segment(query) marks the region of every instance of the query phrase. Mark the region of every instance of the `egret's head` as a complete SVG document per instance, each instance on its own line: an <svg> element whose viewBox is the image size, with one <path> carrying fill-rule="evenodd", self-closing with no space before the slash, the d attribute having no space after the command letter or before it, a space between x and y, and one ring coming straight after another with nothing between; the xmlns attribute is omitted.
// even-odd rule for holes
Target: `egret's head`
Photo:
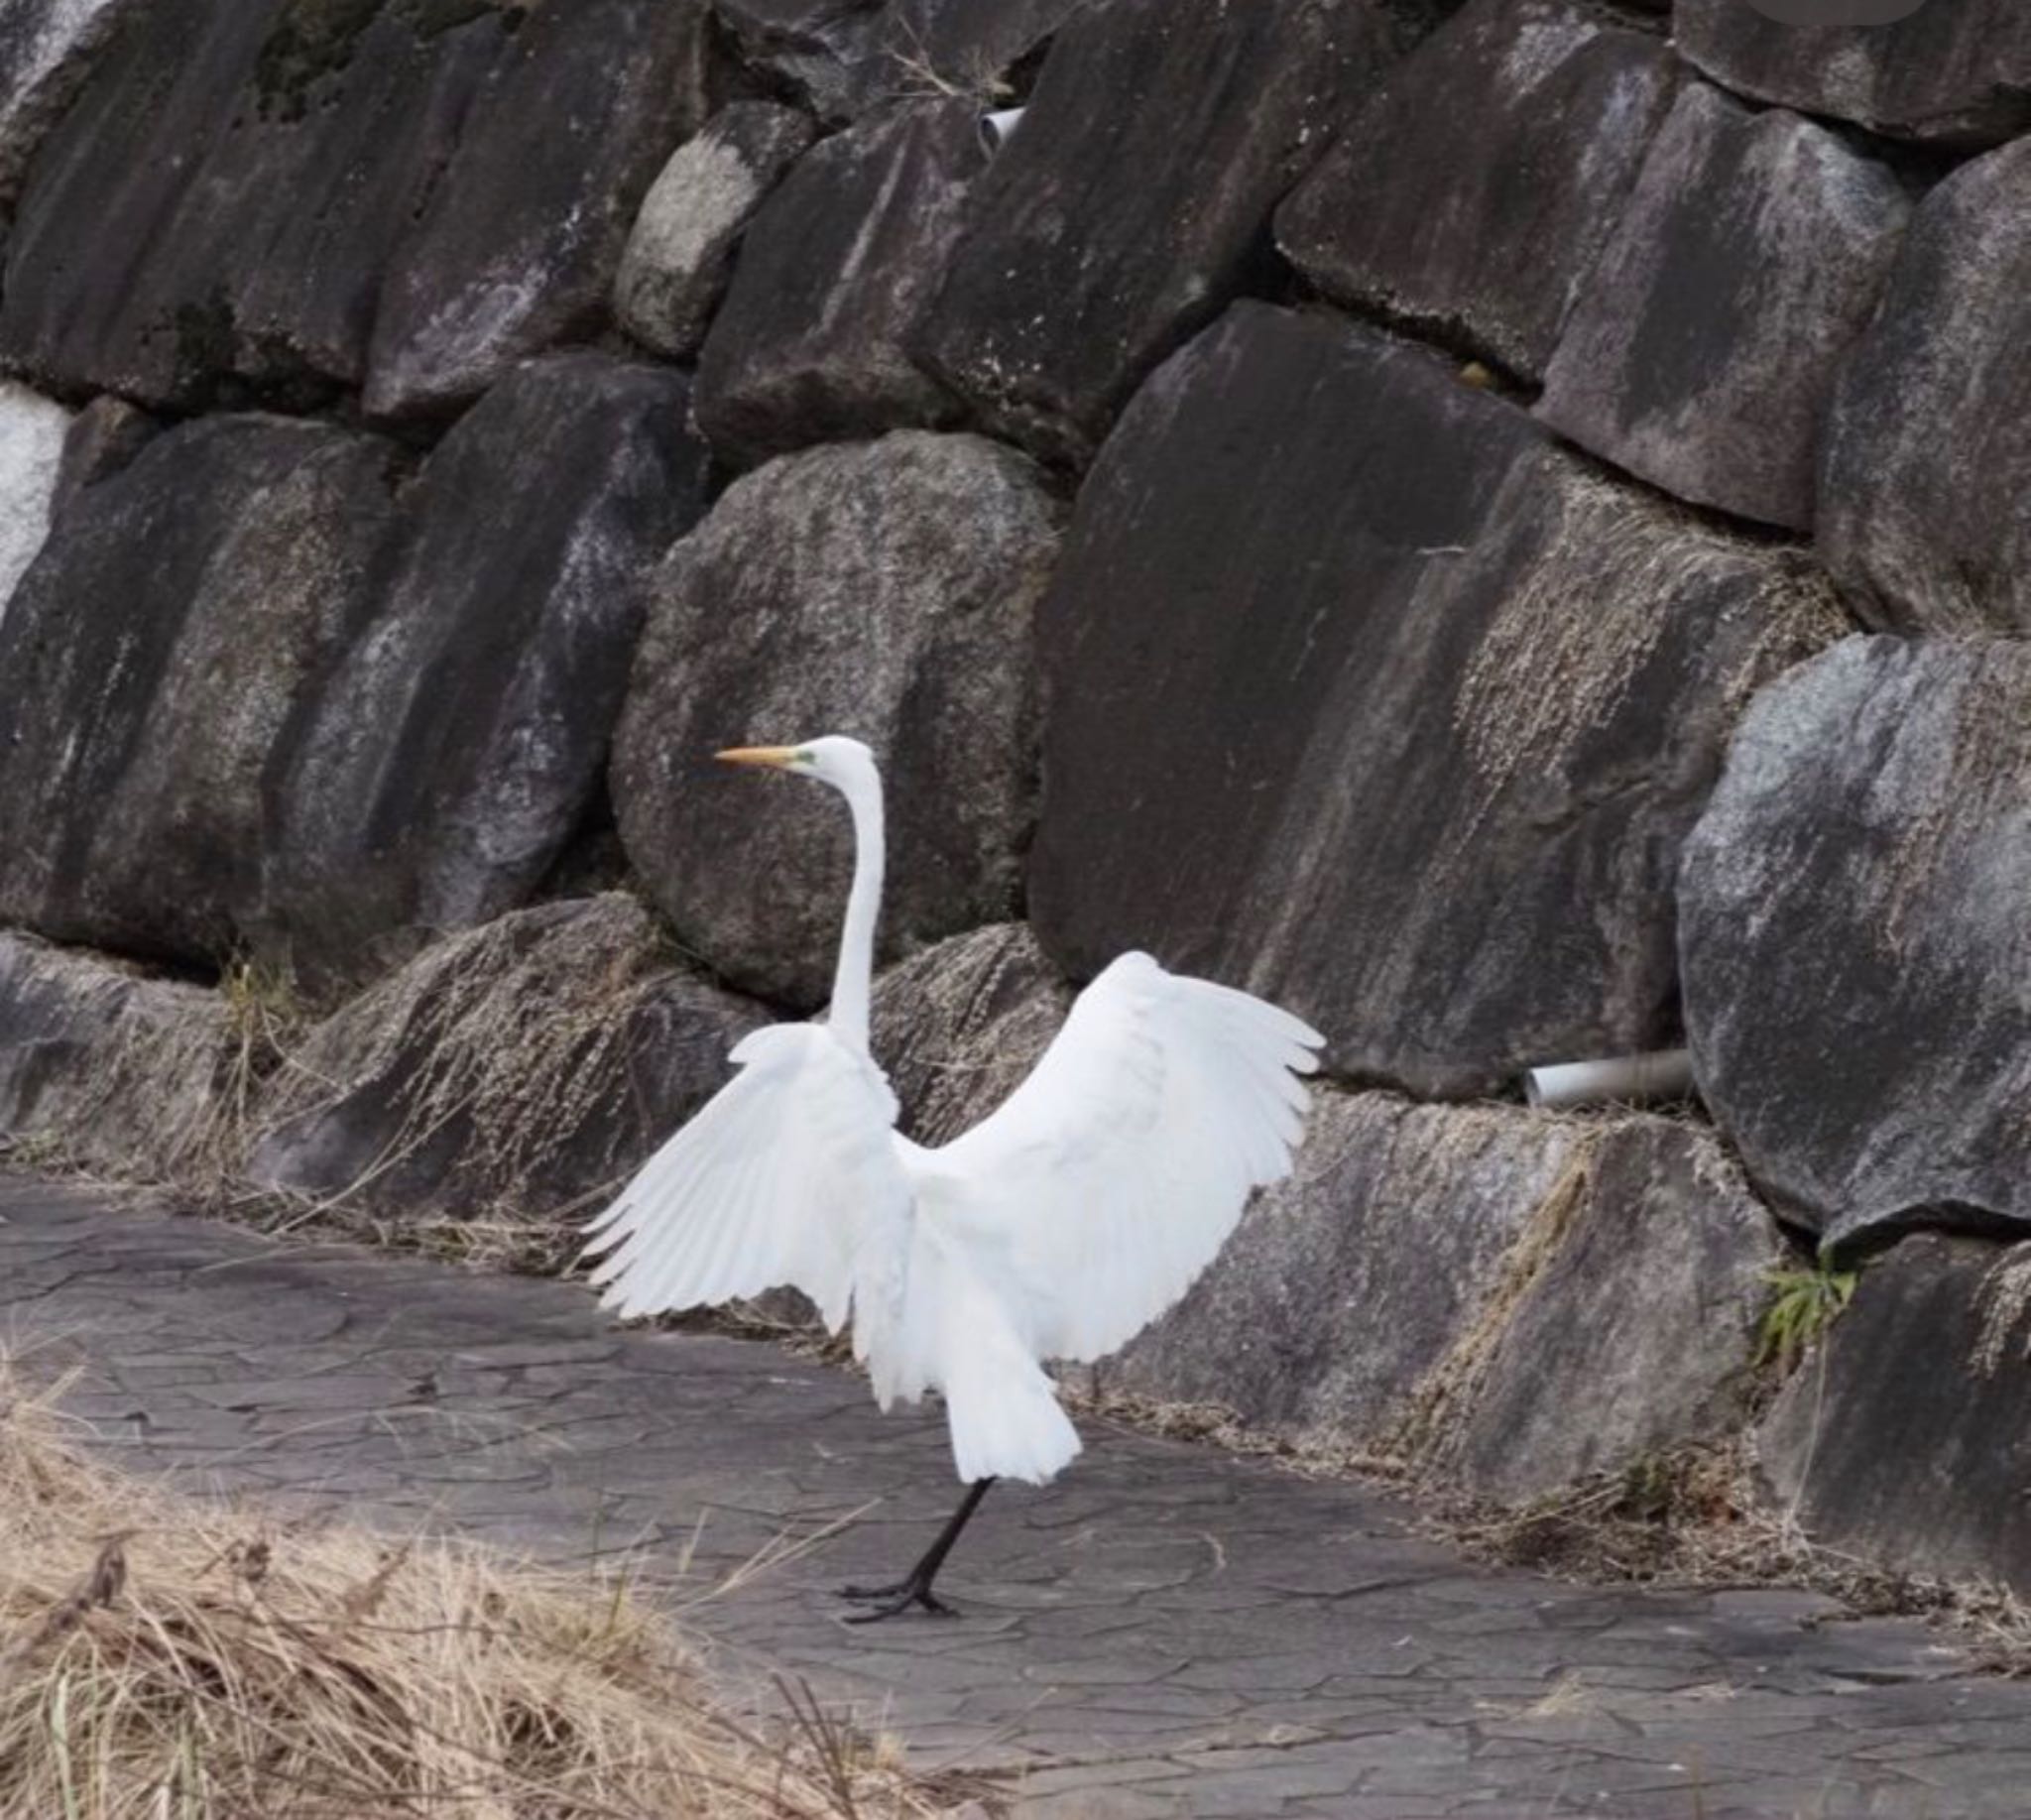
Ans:
<svg viewBox="0 0 2031 1820"><path fill-rule="evenodd" d="M723 751L714 756L723 763L786 771L816 778L841 789L874 777L876 769L873 753L863 743L845 736L826 736L789 746L737 748Z"/></svg>

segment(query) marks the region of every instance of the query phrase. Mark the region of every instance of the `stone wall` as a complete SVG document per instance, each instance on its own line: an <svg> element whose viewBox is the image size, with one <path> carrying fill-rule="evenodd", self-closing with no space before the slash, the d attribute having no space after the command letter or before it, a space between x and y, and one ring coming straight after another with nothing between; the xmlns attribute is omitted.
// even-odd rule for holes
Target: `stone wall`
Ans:
<svg viewBox="0 0 2031 1820"><path fill-rule="evenodd" d="M562 1235L724 1078L724 1049L758 1022L822 1004L849 849L828 803L713 774L714 746L852 732L888 759L895 862L876 1032L917 1134L943 1139L991 1107L1043 1047L1077 984L1126 946L1273 996L1327 1032L1328 1070L1298 1176L1259 1200L1220 1264L1114 1368L1142 1395L1229 1404L1256 1426L1402 1458L1431 1479L1510 1501L1690 1446L1742 1445L1822 1534L1920 1567L2031 1577L2022 1526L2031 1218L2031 33L2013 0L1935 3L1888 29L1793 31L1717 0L27 0L0 32L0 1124L22 1156L432 1230ZM1529 1065L1688 1045L1699 1106L1556 1117L1521 1103ZM1813 1270L1813 1249L1867 1275L1801 1392L1757 1359L1772 1275Z"/></svg>

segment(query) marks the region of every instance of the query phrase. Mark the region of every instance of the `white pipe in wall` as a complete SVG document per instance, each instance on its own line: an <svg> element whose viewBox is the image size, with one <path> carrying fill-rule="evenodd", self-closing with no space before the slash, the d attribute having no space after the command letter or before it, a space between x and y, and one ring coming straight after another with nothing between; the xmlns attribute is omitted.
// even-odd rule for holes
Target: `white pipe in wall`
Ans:
<svg viewBox="0 0 2031 1820"><path fill-rule="evenodd" d="M1547 1110L1566 1110L1591 1104L1651 1102L1689 1098L1696 1091L1690 1053L1686 1048L1621 1057L1532 1068L1524 1076L1528 1104Z"/></svg>
<svg viewBox="0 0 2031 1820"><path fill-rule="evenodd" d="M1021 106L985 113L978 124L984 149L992 156L1004 147L1015 131L1024 111Z"/></svg>

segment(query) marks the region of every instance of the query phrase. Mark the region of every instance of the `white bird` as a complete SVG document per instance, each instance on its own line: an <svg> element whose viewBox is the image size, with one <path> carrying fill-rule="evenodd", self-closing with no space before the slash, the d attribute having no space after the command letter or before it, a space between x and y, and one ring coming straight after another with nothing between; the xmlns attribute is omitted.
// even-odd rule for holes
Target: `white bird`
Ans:
<svg viewBox="0 0 2031 1820"><path fill-rule="evenodd" d="M995 1478L1047 1483L1082 1447L1041 1360L1091 1361L1112 1352L1177 1300L1222 1248L1254 1187L1285 1177L1299 1138L1320 1036L1294 1017L1241 991L1170 974L1141 952L1120 956L1083 991L1035 1070L996 1112L948 1146L926 1150L896 1133L897 1102L868 1047L873 957L885 862L882 782L872 752L851 738L829 736L798 745L722 751L721 761L814 777L845 795L856 832L856 858L827 1024L780 1024L752 1032L731 1051L739 1073L657 1153L590 1229L604 1304L627 1318L720 1302L790 1283L811 1297L834 1333L848 1321L881 1408L941 1390L965 1500L931 1549L900 1582L844 1593L872 1604L859 1623L917 1607L949 1612L930 1589L947 1553Z"/></svg>

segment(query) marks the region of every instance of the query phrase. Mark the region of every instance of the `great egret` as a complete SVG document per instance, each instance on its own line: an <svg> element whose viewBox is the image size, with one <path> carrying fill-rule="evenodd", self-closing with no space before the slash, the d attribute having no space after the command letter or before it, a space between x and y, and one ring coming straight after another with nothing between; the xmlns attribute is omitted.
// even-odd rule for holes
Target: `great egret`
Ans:
<svg viewBox="0 0 2031 1820"><path fill-rule="evenodd" d="M997 1477L1045 1484L1081 1450L1041 1360L1092 1361L1116 1349L1177 1299L1222 1247L1254 1187L1286 1176L1309 1096L1301 1083L1324 1039L1292 1016L1235 989L1172 975L1140 952L1119 957L1085 989L1035 1070L994 1114L945 1148L923 1149L894 1130L898 1106L868 1045L874 941L885 867L882 783L872 752L856 740L830 735L801 745L728 750L720 760L816 778L845 795L856 831L856 857L827 1024L781 1024L753 1032L731 1051L738 1075L657 1153L590 1228L604 1304L629 1317L719 1302L790 1283L809 1295L835 1333L848 1320L881 1408L941 1389L964 1502L923 1559L892 1586L842 1589L872 1607L853 1623L887 1618L913 1606L947 1613L931 1585L954 1541Z"/></svg>

